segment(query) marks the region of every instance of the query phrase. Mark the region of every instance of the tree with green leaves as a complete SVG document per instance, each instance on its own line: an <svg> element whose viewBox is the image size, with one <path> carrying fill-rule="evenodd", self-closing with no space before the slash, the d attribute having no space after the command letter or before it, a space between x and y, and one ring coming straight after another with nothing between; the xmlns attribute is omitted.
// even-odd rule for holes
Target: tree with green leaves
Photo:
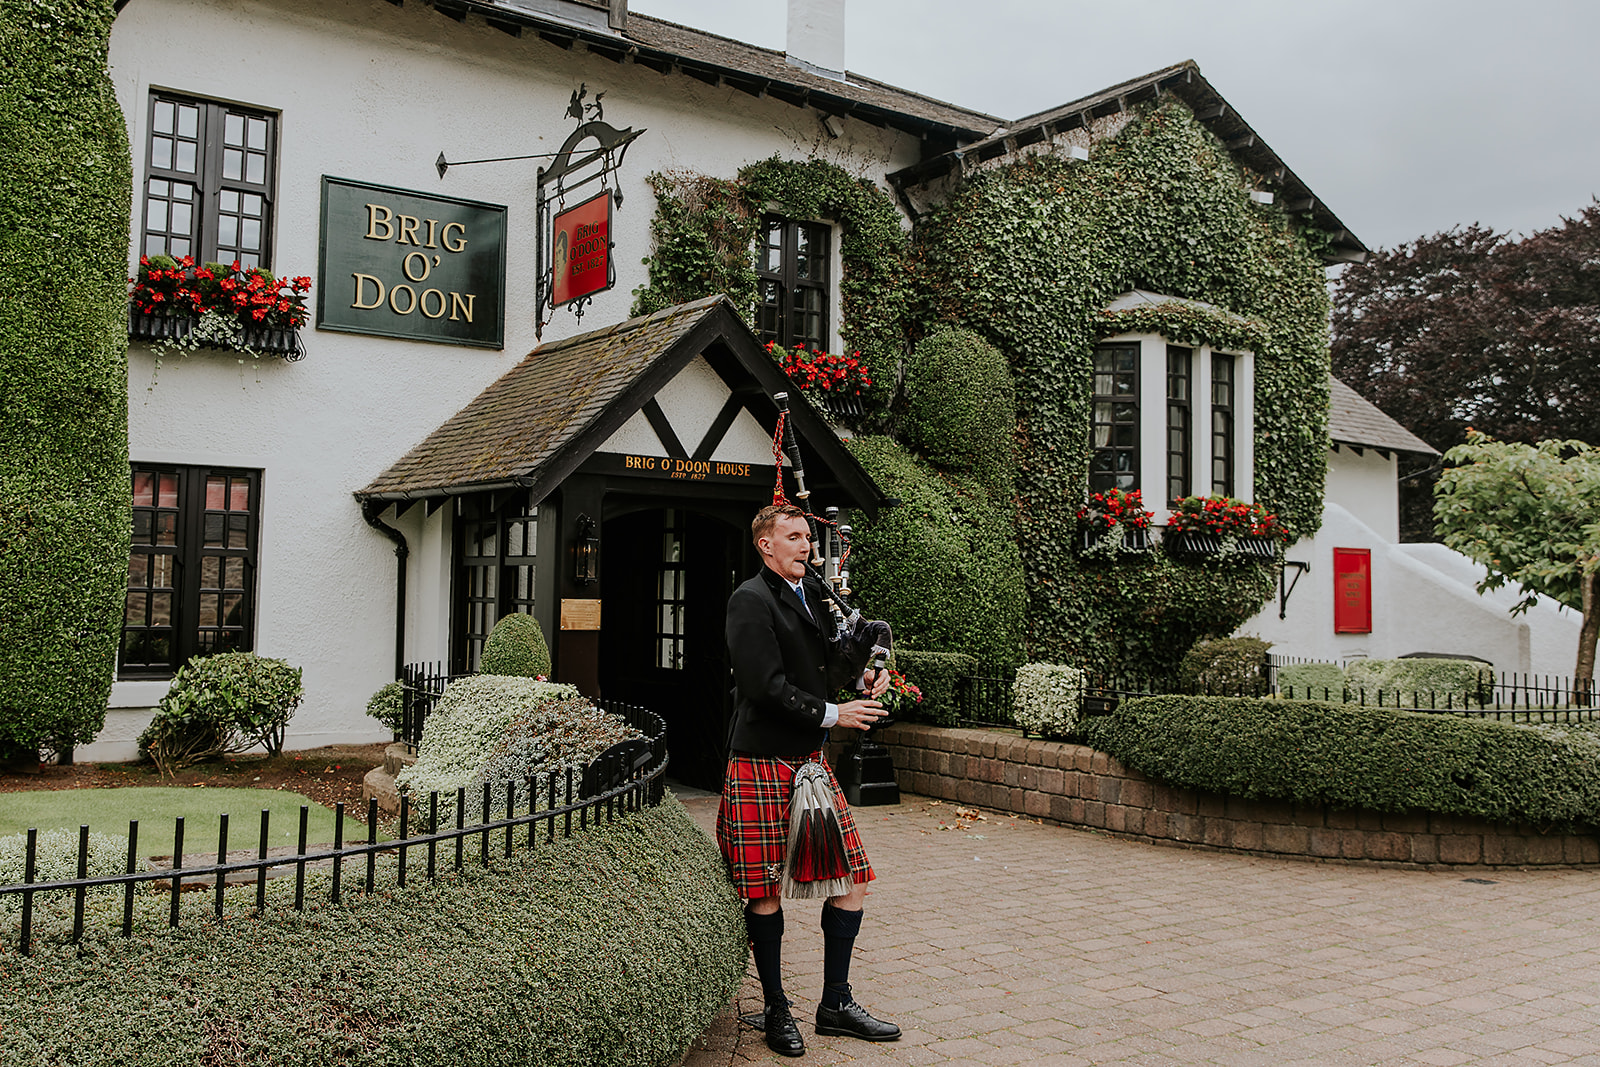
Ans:
<svg viewBox="0 0 1600 1067"><path fill-rule="evenodd" d="M1600 633L1600 450L1575 440L1548 440L1530 444L1504 442L1469 428L1466 442L1449 450L1436 492L1434 514L1443 543L1488 568L1488 575L1477 585L1480 592L1517 582L1524 597L1512 610L1524 612L1542 595L1583 613L1574 677L1580 690L1592 687L1597 637Z"/></svg>

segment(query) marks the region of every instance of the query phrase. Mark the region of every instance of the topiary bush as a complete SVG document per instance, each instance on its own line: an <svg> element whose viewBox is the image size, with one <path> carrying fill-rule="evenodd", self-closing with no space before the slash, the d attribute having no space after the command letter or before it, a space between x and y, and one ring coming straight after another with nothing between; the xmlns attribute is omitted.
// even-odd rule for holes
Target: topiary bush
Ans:
<svg viewBox="0 0 1600 1067"><path fill-rule="evenodd" d="M618 717L595 707L571 685L520 678L482 675L459 679L449 685L425 723L416 762L396 776L397 787L411 794L419 825L425 825L429 792L439 792L439 825L454 825L457 789L465 789L468 803L466 819L482 817L482 786L492 784L490 818L504 811L504 782L523 782L531 775L569 768L579 771L607 748L620 741L642 735Z"/></svg>
<svg viewBox="0 0 1600 1067"><path fill-rule="evenodd" d="M1464 698L1469 702L1481 706L1492 699L1493 675L1491 666L1476 661L1440 658L1403 658L1390 660L1360 659L1351 661L1345 668L1346 683L1351 690L1366 691L1368 703L1376 699L1374 693L1394 694L1402 703L1411 703L1414 695L1426 703L1429 694L1454 694L1458 702Z"/></svg>
<svg viewBox="0 0 1600 1067"><path fill-rule="evenodd" d="M484 869L474 862L429 882L413 859L407 888L396 886L394 863L380 863L378 894L356 894L347 868L344 904L329 904L327 874L308 873L305 914L291 911L294 878L269 882L267 909L256 917L254 884L230 891L224 921L210 919L211 894L184 894L181 925L167 927L167 897L137 894L134 937L120 938L121 896L90 902L84 945L70 945L71 900L41 901L40 940L32 956L0 952L0 986L26 994L0 998L0 1063L89 1067L169 1067L173 1064L229 1063L249 1067L392 1067L397 1064L461 1067L538 1064L542 1067L663 1067L678 1062L742 983L748 954L743 916L715 847L674 798L660 804L521 851ZM15 924L3 936L15 944Z"/></svg>
<svg viewBox="0 0 1600 1067"><path fill-rule="evenodd" d="M1157 781L1226 795L1383 812L1427 812L1484 818L1506 823L1527 822L1562 830L1600 826L1600 740L1577 733L1463 717L1356 705L1234 698L1155 696L1124 700L1112 715L1088 720L1085 731L1089 743Z"/></svg>
<svg viewBox="0 0 1600 1067"><path fill-rule="evenodd" d="M480 671L484 674L531 678L548 678L551 673L551 657L541 628L532 616L514 613L505 616L495 624L485 642L480 658Z"/></svg>
<svg viewBox="0 0 1600 1067"><path fill-rule="evenodd" d="M1181 686L1188 692L1228 695L1259 695L1265 690L1267 655L1272 643L1247 636L1200 641L1193 645L1180 662L1178 675Z"/></svg>
<svg viewBox="0 0 1600 1067"><path fill-rule="evenodd" d="M856 515L851 582L867 614L891 621L898 639L921 651L961 652L975 657L985 673L998 673L1023 659L1024 594L1022 565L1015 541L1011 506L971 475L939 472L888 437L853 437L847 446L887 495L900 498L901 505L881 510L876 518Z"/></svg>
<svg viewBox="0 0 1600 1067"><path fill-rule="evenodd" d="M105 67L113 0L0 0L0 153L8 161L0 171L0 760L35 758L42 747L66 757L74 745L90 742L103 727L121 629L131 525L127 432L127 264L132 171L124 121Z"/></svg>
<svg viewBox="0 0 1600 1067"><path fill-rule="evenodd" d="M958 719L958 691L961 678L977 673L979 666L978 659L963 653L933 652L897 648L894 653L894 666L921 690L923 699L908 715L900 716L942 725L953 725Z"/></svg>
<svg viewBox="0 0 1600 1067"><path fill-rule="evenodd" d="M248 749L261 744L271 756L282 751L285 726L303 698L301 670L280 659L265 658L251 652L231 652L192 659L177 671L151 722L138 739L139 749L166 775L199 760Z"/></svg>
<svg viewBox="0 0 1600 1067"><path fill-rule="evenodd" d="M78 832L66 829L41 830L36 837L34 882L64 881L76 879L79 847ZM128 838L124 835L90 832L86 876L90 878L110 877L127 873ZM25 880L27 834L18 833L0 837L0 885L20 884ZM0 897L0 912L21 913L22 896L13 894ZM118 886L99 886L88 889L89 894L122 893Z"/></svg>
<svg viewBox="0 0 1600 1067"><path fill-rule="evenodd" d="M1004 497L1010 496L1015 478L1016 392L1008 363L999 351L970 330L943 328L926 337L915 348L906 366L904 411L897 424L902 440L942 470L970 474Z"/></svg>
<svg viewBox="0 0 1600 1067"><path fill-rule="evenodd" d="M404 713L404 684L395 680L386 684L378 689L369 700L366 710L366 714L376 719L396 734L402 729Z"/></svg>
<svg viewBox="0 0 1600 1067"><path fill-rule="evenodd" d="M1015 723L1023 730L1051 738L1063 738L1072 734L1080 723L1081 701L1085 687L1085 672L1070 666L1029 662L1019 667L1013 689Z"/></svg>
<svg viewBox="0 0 1600 1067"><path fill-rule="evenodd" d="M1346 684L1345 673L1337 663L1304 663L1280 666L1276 670L1277 689L1279 693L1294 699L1340 699Z"/></svg>

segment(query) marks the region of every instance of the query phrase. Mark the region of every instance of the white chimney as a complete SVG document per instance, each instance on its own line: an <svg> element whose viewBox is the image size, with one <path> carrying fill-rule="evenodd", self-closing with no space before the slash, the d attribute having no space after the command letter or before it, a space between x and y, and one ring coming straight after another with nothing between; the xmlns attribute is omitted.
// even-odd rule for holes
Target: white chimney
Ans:
<svg viewBox="0 0 1600 1067"><path fill-rule="evenodd" d="M791 64L814 73L843 80L845 65L845 0L788 0L787 44L786 57Z"/></svg>

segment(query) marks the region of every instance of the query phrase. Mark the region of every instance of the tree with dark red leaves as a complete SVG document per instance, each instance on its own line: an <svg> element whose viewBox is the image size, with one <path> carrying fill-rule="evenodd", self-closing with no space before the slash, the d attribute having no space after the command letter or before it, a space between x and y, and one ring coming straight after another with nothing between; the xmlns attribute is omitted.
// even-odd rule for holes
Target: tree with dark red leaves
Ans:
<svg viewBox="0 0 1600 1067"><path fill-rule="evenodd" d="M1440 452L1465 441L1469 426L1504 441L1529 442L1555 438L1600 443L1600 201L1559 225L1517 241L1474 224L1383 250L1343 273L1334 290L1332 372ZM1423 473L1403 488L1403 539L1431 536L1431 478Z"/></svg>

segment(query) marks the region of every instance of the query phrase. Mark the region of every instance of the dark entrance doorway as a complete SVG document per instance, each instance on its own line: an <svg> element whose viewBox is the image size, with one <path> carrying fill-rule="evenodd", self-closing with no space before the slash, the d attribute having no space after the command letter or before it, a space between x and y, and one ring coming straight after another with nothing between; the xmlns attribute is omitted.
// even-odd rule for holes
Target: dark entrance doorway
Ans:
<svg viewBox="0 0 1600 1067"><path fill-rule="evenodd" d="M727 601L734 587L756 569L756 558L747 536L747 506L728 509L726 517L688 508L617 504L608 501L601 537L605 547L598 676L602 695L647 706L662 715L667 727L671 777L698 788L720 790L726 759L726 741L732 706L731 679L724 634Z"/></svg>

